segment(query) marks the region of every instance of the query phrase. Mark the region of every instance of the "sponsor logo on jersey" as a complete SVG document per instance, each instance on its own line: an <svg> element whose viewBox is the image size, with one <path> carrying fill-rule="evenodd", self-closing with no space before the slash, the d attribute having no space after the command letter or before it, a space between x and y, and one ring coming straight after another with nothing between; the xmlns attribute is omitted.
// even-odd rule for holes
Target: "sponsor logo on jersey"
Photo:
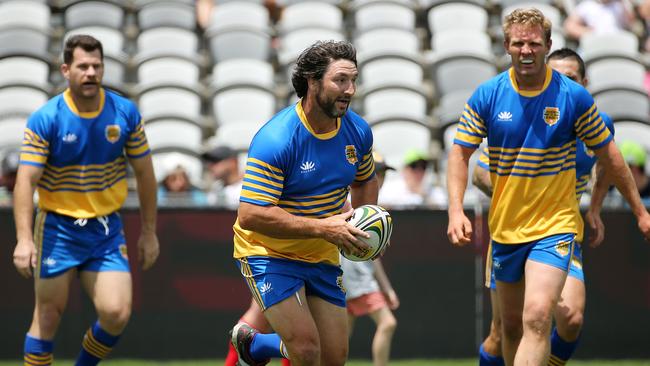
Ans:
<svg viewBox="0 0 650 366"><path fill-rule="evenodd" d="M560 112L559 108L555 107L545 107L544 111L543 112L543 118L545 122L546 123L550 126L552 126L558 122L560 118Z"/></svg>
<svg viewBox="0 0 650 366"><path fill-rule="evenodd" d="M120 138L121 129L119 125L107 125L105 130L105 134L106 138L110 143L114 143L118 141Z"/></svg>
<svg viewBox="0 0 650 366"><path fill-rule="evenodd" d="M512 113L507 111L501 111L503 112L499 112L497 116L498 117L498 121L512 121Z"/></svg>
<svg viewBox="0 0 650 366"><path fill-rule="evenodd" d="M312 161L306 161L308 162L304 162L300 165L301 173L306 173L310 172L315 171L315 163Z"/></svg>
<svg viewBox="0 0 650 366"><path fill-rule="evenodd" d="M63 136L62 141L65 143L71 144L77 142L78 138L74 133L68 133Z"/></svg>
<svg viewBox="0 0 650 366"><path fill-rule="evenodd" d="M354 165L358 162L358 158L356 149L354 145L346 145L345 148L345 152L346 158L349 163Z"/></svg>
<svg viewBox="0 0 650 366"><path fill-rule="evenodd" d="M560 240L557 244L556 243L555 249L557 253L563 256L565 256L569 254L570 247L571 241Z"/></svg>

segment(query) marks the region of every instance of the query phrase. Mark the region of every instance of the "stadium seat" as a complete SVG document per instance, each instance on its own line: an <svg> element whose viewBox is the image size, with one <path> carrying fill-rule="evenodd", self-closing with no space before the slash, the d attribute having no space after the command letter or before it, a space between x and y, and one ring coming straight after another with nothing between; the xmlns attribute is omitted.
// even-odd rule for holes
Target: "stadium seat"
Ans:
<svg viewBox="0 0 650 366"><path fill-rule="evenodd" d="M423 67L418 59L411 58L397 55L395 56L387 55L365 60L359 64L360 78L360 85L365 89L370 89L385 85L403 85L418 88L422 86L424 75Z"/></svg>
<svg viewBox="0 0 650 366"><path fill-rule="evenodd" d="M50 69L48 63L38 58L20 56L0 58L0 86L10 84L25 84L34 86L44 90L50 89L49 81Z"/></svg>
<svg viewBox="0 0 650 366"><path fill-rule="evenodd" d="M441 58L456 54L466 55L471 54L488 59L493 58L492 43L490 37L486 32L468 29L452 29L432 34L431 47L433 51L434 58Z"/></svg>
<svg viewBox="0 0 650 366"><path fill-rule="evenodd" d="M269 62L253 59L231 59L217 63L213 66L211 86L215 88L223 88L236 85L247 84L257 84L271 90L275 87L273 66Z"/></svg>
<svg viewBox="0 0 650 366"><path fill-rule="evenodd" d="M265 32L269 32L269 12L263 5L245 1L239 2L234 1L221 4L213 8L209 24L207 29L207 33L214 34L223 31L235 28L253 29Z"/></svg>
<svg viewBox="0 0 650 366"><path fill-rule="evenodd" d="M0 116L29 115L41 107L46 103L49 98L49 94L39 88L30 87L25 85L8 85L0 88Z"/></svg>
<svg viewBox="0 0 650 366"><path fill-rule="evenodd" d="M48 34L34 28L9 26L8 28L0 28L0 57L15 56L25 56L36 57L50 63L50 56L48 52L49 42L49 38Z"/></svg>
<svg viewBox="0 0 650 366"><path fill-rule="evenodd" d="M171 118L163 118L150 121L146 121L145 130L150 148L153 150L157 150L166 148L183 149L194 151L198 153L201 149L202 137L202 129L200 125L186 120Z"/></svg>
<svg viewBox="0 0 650 366"><path fill-rule="evenodd" d="M217 125L234 124L245 124L259 126L267 121L273 116L276 111L277 105L276 97L272 89L265 88L257 84L239 84L216 89L212 99L213 112Z"/></svg>
<svg viewBox="0 0 650 366"><path fill-rule="evenodd" d="M163 55L168 56L172 55L196 59L198 55L199 40L197 35L192 31L185 29L173 27L156 27L141 32L136 41L137 45L137 52L136 59L143 60L151 57Z"/></svg>
<svg viewBox="0 0 650 366"><path fill-rule="evenodd" d="M627 140L632 140L644 146L646 151L650 152L650 119L648 119L644 122L640 121L630 121L622 120L614 123L617 144Z"/></svg>
<svg viewBox="0 0 650 366"><path fill-rule="evenodd" d="M169 118L174 117L187 120L198 121L201 115L201 97L194 89L175 86L163 86L143 91L139 96L139 105L141 113L145 121L161 118Z"/></svg>
<svg viewBox="0 0 650 366"><path fill-rule="evenodd" d="M612 88L635 88L643 91L643 82L646 72L644 65L637 61L629 59L617 58L603 58L592 62L587 69L587 76L589 80L588 88L592 93L596 93L605 89Z"/></svg>
<svg viewBox="0 0 650 366"><path fill-rule="evenodd" d="M196 60L177 56L161 56L148 59L142 62L137 66L138 86L143 89L147 89L157 85L175 85L184 86L197 89L200 81L200 67Z"/></svg>
<svg viewBox="0 0 650 366"><path fill-rule="evenodd" d="M497 75L497 69L493 61L484 57L468 55L456 55L437 60L431 65L432 77L434 83L436 95L441 96L460 90L472 90L479 86L480 84Z"/></svg>
<svg viewBox="0 0 650 366"><path fill-rule="evenodd" d="M425 124L427 113L427 98L422 89L403 86L383 86L374 89L366 90L362 96L363 114L371 124L388 119L403 119L421 121Z"/></svg>
<svg viewBox="0 0 650 366"><path fill-rule="evenodd" d="M234 28L215 31L210 31L206 33L213 62L217 63L232 59L240 59L247 58L268 61L271 56L271 36L267 31L263 31L252 28L240 28L234 27Z"/></svg>
<svg viewBox="0 0 650 366"><path fill-rule="evenodd" d="M180 165L186 169L191 183L194 185L200 186L203 175L203 165L198 152L191 151L180 149L162 149L158 150L152 150L152 158L154 170L157 180L160 181L165 177L162 175Z"/></svg>
<svg viewBox="0 0 650 366"><path fill-rule="evenodd" d="M616 88L618 89L606 89L594 95L595 102L600 111L607 113L615 122L619 120L630 120L643 121L647 120L650 113L650 100L644 90L632 89Z"/></svg>
<svg viewBox="0 0 650 366"><path fill-rule="evenodd" d="M62 41L62 47L68 38L73 35L80 34L85 34L93 36L102 43L103 51L104 55L110 56L120 60L126 61L125 45L126 41L125 36L120 29L101 26L86 26L73 29L68 29Z"/></svg>
<svg viewBox="0 0 650 366"><path fill-rule="evenodd" d="M414 33L405 30L388 28L378 28L380 29L370 30L358 35L354 42L357 49L357 57L360 62L375 57L382 55L403 55L407 57L416 58L420 56L420 47L418 37Z"/></svg>
<svg viewBox="0 0 650 366"><path fill-rule="evenodd" d="M428 18L429 28L433 34L446 31L459 29L486 32L488 23L488 13L485 8L477 4L461 2L449 2L432 7L428 12Z"/></svg>
<svg viewBox="0 0 650 366"><path fill-rule="evenodd" d="M119 30L123 28L125 15L124 9L114 3L105 1L83 1L72 4L64 10L64 19L66 29L72 29L89 26L100 26L107 27Z"/></svg>
<svg viewBox="0 0 650 366"><path fill-rule="evenodd" d="M351 2L350 7L354 14L354 30L355 34L360 34L371 30L383 28L394 28L414 32L416 21L416 15L413 3L408 1L373 1L359 0Z"/></svg>
<svg viewBox="0 0 650 366"><path fill-rule="evenodd" d="M280 48L278 52L278 57L280 64L286 67L287 66L294 62L303 50L314 43L319 40L344 40L346 39L342 32L325 28L302 28L302 29L284 34L280 39Z"/></svg>
<svg viewBox="0 0 650 366"><path fill-rule="evenodd" d="M22 145L23 137L28 115L24 114L25 115L17 115L0 117L0 129L2 132L0 135L0 149Z"/></svg>
<svg viewBox="0 0 650 366"><path fill-rule="evenodd" d="M638 55L639 43L637 36L630 32L624 31L612 33L597 34L593 32L585 34L580 40L580 53L588 67L593 60L608 57L615 57L637 59Z"/></svg>
<svg viewBox="0 0 650 366"><path fill-rule="evenodd" d="M196 11L193 5L177 1L157 1L145 5L139 9L137 13L139 30L145 30L161 26L182 28L189 30L194 30L196 26Z"/></svg>
<svg viewBox="0 0 650 366"><path fill-rule="evenodd" d="M473 93L473 89L468 89L464 90L459 90L441 95L438 106L434 109L433 114L436 127L436 133L435 138L446 148L450 147L446 143L444 137L445 131L451 126L455 126L459 120L461 114L467 101Z"/></svg>
<svg viewBox="0 0 650 366"><path fill-rule="evenodd" d="M532 1L528 0L493 0L492 2L495 4L499 5L502 9L514 6L530 6ZM554 4L555 0L536 0L535 3L541 5L545 4L552 5Z"/></svg>
<svg viewBox="0 0 650 366"><path fill-rule="evenodd" d="M34 29L44 33L50 33L50 24L51 12L49 6L43 2L19 0L0 1L0 29L9 29L17 27L22 28L22 27Z"/></svg>
<svg viewBox="0 0 650 366"><path fill-rule="evenodd" d="M283 10L282 17L277 25L277 29L284 34L304 28L319 28L328 29L336 31L341 31L344 29L343 24L343 14L340 8L334 5L320 1L302 1L288 6Z"/></svg>
<svg viewBox="0 0 650 366"><path fill-rule="evenodd" d="M213 140L216 145L227 145L238 150L248 150L252 139L259 129L263 124L263 122L256 124L226 124L218 126Z"/></svg>
<svg viewBox="0 0 650 366"><path fill-rule="evenodd" d="M372 125L372 129L374 138L374 148L382 153L388 165L397 167L402 165L402 160L407 150L412 148L424 151L429 151L431 138L431 129L427 125L407 120L393 119L395 120L387 120L377 124ZM395 143L399 141L409 143Z"/></svg>

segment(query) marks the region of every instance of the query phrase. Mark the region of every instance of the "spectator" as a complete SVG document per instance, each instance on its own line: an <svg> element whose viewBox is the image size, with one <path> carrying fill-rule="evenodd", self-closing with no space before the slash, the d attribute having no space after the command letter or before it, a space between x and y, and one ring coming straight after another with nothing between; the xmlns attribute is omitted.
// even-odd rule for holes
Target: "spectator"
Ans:
<svg viewBox="0 0 650 366"><path fill-rule="evenodd" d="M381 191L378 200L388 207L409 207L426 205L430 203L431 193L431 187L428 175L432 160L428 154L422 151L415 149L409 149L405 155L404 160L404 165L401 171L401 179L386 180L385 186Z"/></svg>
<svg viewBox="0 0 650 366"><path fill-rule="evenodd" d="M7 151L2 160L1 166L0 187L0 206L12 206L12 194L15 183L20 157L20 152L16 148L11 150Z"/></svg>
<svg viewBox="0 0 650 366"><path fill-rule="evenodd" d="M208 190L207 199L208 204L220 207L225 207L231 209L236 209L239 204L239 198L241 190L243 177L239 169L238 152L227 146L219 146L207 152L202 155L203 160L207 162L208 171L214 181Z"/></svg>
<svg viewBox="0 0 650 366"><path fill-rule="evenodd" d="M568 16L564 23L564 27L566 35L574 39L579 40L584 35L588 33L594 32L598 34L615 32L621 30L631 30L635 20L635 15L633 7L629 0L582 0Z"/></svg>
<svg viewBox="0 0 650 366"><path fill-rule="evenodd" d="M647 153L642 145L630 140L621 142L620 146L620 150L631 171L640 195L642 199L647 202L650 197L650 178L645 173L645 166Z"/></svg>
<svg viewBox="0 0 650 366"><path fill-rule="evenodd" d="M167 172L159 185L158 192L158 201L161 206L202 206L207 204L207 198L205 193L195 186L191 184L187 171L182 165L179 164Z"/></svg>

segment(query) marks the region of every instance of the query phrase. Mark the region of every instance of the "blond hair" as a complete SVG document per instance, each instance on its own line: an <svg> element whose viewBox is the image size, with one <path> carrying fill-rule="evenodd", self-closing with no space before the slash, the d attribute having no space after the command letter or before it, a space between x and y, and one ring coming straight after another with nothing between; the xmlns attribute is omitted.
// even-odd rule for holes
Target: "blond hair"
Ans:
<svg viewBox="0 0 650 366"><path fill-rule="evenodd" d="M503 24L503 29L505 40L509 41L510 36L509 32L513 25L517 24L529 26L541 26L544 32L545 39L548 45L551 38L551 31L552 25L549 19L545 17L541 11L535 8L531 8L525 9L521 8L517 8L505 17L505 20Z"/></svg>

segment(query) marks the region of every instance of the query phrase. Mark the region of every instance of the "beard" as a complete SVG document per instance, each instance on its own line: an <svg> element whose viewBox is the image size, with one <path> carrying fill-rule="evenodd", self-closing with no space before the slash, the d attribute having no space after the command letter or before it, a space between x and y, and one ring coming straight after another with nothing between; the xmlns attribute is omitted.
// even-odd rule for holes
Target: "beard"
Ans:
<svg viewBox="0 0 650 366"><path fill-rule="evenodd" d="M328 98L322 90L323 89L319 87L317 91L316 100L318 105L329 118L337 118L341 117L346 113L349 106L349 100L347 100L348 106L343 110L339 110L336 105L336 103L339 98Z"/></svg>

